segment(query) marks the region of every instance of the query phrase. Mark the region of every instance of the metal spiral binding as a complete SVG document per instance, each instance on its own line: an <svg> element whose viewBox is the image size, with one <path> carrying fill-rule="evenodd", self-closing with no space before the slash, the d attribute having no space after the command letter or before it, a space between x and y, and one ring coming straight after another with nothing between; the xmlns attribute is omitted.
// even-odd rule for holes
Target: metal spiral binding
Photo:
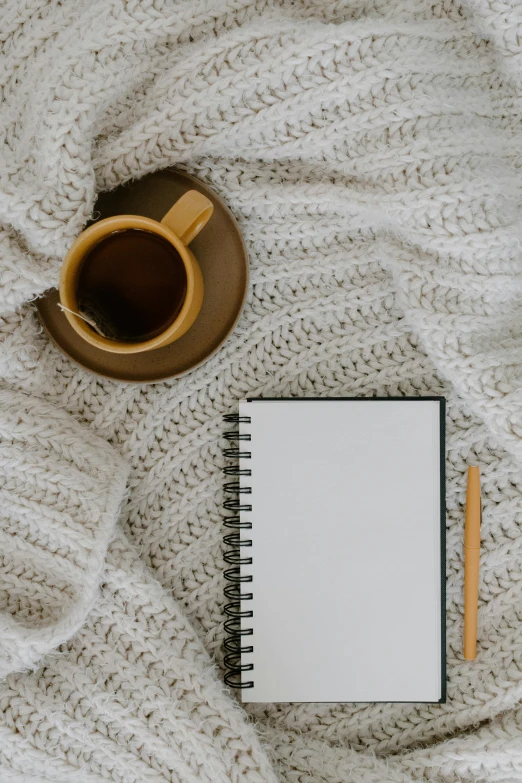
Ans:
<svg viewBox="0 0 522 783"><path fill-rule="evenodd" d="M252 547L252 540L242 537L238 531L252 529L252 524L248 521L241 521L240 512L251 512L252 505L243 501L242 496L251 494L251 487L240 487L239 476L251 476L251 469L239 468L238 459L251 459L251 452L242 450L242 442L251 440L250 434L243 434L235 430L224 432L224 438L230 442L238 442L237 446L224 449L225 459L236 462L227 466L222 470L226 476L238 477L238 480L225 483L224 488L226 499L223 507L232 514L224 517L224 526L228 529L234 531L224 536L223 540L226 547L230 547L224 554L224 560L230 567L224 571L224 576L228 583L224 591L228 602L224 608L226 619L224 623L226 638L224 643L225 651L224 664L226 668L225 683L232 688L245 689L254 687L254 681L243 681L243 672L253 671L253 664L241 664L241 654L253 652L253 646L243 644L243 638L253 635L253 628L242 628L242 618L253 618L252 610L242 610L242 602L252 600L252 593L242 591L242 584L252 582L252 575L241 575L241 565L252 565L252 557L243 556L242 549ZM252 422L250 417L236 414L228 414L223 417L225 422L235 424Z"/></svg>

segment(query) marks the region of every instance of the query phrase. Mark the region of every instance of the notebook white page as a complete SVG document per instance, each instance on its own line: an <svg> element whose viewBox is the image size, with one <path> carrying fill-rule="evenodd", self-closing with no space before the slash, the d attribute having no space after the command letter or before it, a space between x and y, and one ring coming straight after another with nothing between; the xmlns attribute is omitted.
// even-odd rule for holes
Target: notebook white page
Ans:
<svg viewBox="0 0 522 783"><path fill-rule="evenodd" d="M251 459L241 459L241 467L251 469L252 476L241 478L242 487L251 487L252 512L241 515L253 525L242 537L251 539L252 564L241 569L254 577L248 588L254 599L242 602L242 609L253 611L253 618L241 620L243 629L252 628L254 633L241 641L253 647L253 653L242 655L242 663L253 663L254 669L244 676L255 683L253 688L241 691L243 702L438 701L441 697L441 540L440 401L434 400L324 400L259 400L240 403L240 416L251 416L251 423L240 423L240 432L251 434L251 442L240 445L251 452Z"/></svg>

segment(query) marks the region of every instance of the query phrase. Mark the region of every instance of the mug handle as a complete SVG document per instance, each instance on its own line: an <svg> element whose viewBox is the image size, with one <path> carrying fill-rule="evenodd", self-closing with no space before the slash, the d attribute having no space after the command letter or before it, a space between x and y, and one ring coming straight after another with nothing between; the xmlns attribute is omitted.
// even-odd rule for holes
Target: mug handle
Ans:
<svg viewBox="0 0 522 783"><path fill-rule="evenodd" d="M195 190L190 190L178 199L178 200L171 208L162 219L161 223L175 233L186 246L193 240L206 224L212 215L214 207L212 203L207 197Z"/></svg>

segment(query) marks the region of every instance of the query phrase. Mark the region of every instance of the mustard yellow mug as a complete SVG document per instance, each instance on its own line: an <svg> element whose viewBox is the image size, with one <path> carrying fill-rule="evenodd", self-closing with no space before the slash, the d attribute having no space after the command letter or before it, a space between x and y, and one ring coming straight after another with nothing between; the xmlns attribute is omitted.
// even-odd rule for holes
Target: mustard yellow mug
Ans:
<svg viewBox="0 0 522 783"><path fill-rule="evenodd" d="M65 316L74 330L90 344L104 351L121 354L129 354L147 351L168 345L181 337L192 326L201 308L204 290L202 274L198 262L188 246L210 219L213 211L213 204L209 199L194 189L183 195L159 222L145 217L133 215L122 215L106 218L92 225L82 232L70 248L62 264L59 287L59 297ZM83 264L94 248L112 235L131 229L147 232L163 239L174 248L183 264L186 277L184 293L179 310L172 321L161 332L150 339L132 341L110 338L99 332L90 321L81 315L78 291L78 285Z"/></svg>

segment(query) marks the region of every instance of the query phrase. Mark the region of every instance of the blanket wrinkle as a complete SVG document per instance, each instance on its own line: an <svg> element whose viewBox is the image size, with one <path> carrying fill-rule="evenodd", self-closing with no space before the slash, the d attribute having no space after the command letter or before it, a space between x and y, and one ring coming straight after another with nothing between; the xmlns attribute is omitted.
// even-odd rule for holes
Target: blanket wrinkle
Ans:
<svg viewBox="0 0 522 783"><path fill-rule="evenodd" d="M120 0L5 0L0 31L0 497L0 780L20 783L257 782L332 783L513 781L522 778L521 713L522 681L520 552L522 545L521 139L522 7L507 0ZM447 704L240 704L223 686L222 417L244 396L447 395L447 615L448 699ZM75 367L49 342L37 320L32 300L57 282L63 254L91 216L97 194L172 164L189 171L220 193L237 217L248 249L252 275L246 307L234 334L211 360L179 380L147 386L119 385ZM466 466L481 465L483 501L479 658L474 663L462 660L462 525Z"/></svg>

